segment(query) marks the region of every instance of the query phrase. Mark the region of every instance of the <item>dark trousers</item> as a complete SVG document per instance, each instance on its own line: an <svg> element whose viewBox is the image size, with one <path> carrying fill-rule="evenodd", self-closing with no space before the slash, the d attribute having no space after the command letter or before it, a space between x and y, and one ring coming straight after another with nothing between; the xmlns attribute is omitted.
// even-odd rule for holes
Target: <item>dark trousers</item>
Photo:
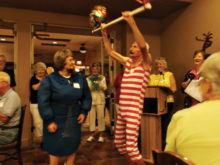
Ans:
<svg viewBox="0 0 220 165"><path fill-rule="evenodd" d="M163 114L161 119L162 131L162 150L164 150L166 143L166 139L167 129L172 117L173 109L174 103L169 103L167 104L168 112L168 113L164 115Z"/></svg>

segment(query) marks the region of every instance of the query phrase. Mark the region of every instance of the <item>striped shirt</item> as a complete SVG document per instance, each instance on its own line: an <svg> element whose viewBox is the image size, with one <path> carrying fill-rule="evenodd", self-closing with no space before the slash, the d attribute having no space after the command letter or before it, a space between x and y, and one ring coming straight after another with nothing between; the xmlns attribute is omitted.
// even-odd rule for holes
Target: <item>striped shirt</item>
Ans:
<svg viewBox="0 0 220 165"><path fill-rule="evenodd" d="M140 115L142 114L143 104L145 91L147 86L149 82L150 73L151 69L144 70L143 65L142 63L136 67L130 67L134 60L130 59L126 62L124 74L122 80L120 95L119 106L119 110L121 113L122 117L124 117L140 119Z"/></svg>

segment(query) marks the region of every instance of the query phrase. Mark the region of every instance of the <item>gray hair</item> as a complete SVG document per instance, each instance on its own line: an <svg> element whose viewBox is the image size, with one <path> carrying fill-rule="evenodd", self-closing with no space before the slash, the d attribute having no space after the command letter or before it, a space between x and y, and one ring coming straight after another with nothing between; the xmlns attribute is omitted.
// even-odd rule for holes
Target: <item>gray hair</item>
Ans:
<svg viewBox="0 0 220 165"><path fill-rule="evenodd" d="M166 59L163 57L159 57L155 59L155 64L159 62L162 62L164 65L165 67L165 69L166 71L168 67Z"/></svg>
<svg viewBox="0 0 220 165"><path fill-rule="evenodd" d="M46 72L46 68L47 68L45 64L46 63L41 62L37 62L34 66L34 72L36 72L39 68L43 68Z"/></svg>
<svg viewBox="0 0 220 165"><path fill-rule="evenodd" d="M213 54L205 60L200 69L201 78L202 77L209 79L211 81L212 89L213 89L212 93L215 94L220 94L220 64L219 66L220 60L220 52L217 52Z"/></svg>
<svg viewBox="0 0 220 165"><path fill-rule="evenodd" d="M9 77L8 73L0 71L0 81L4 81L8 83L10 86L10 75Z"/></svg>
<svg viewBox="0 0 220 165"><path fill-rule="evenodd" d="M63 50L59 50L55 53L54 58L54 65L57 70L61 70L63 69L65 65L65 61L67 57L72 56L72 54L71 50L67 49L61 49Z"/></svg>

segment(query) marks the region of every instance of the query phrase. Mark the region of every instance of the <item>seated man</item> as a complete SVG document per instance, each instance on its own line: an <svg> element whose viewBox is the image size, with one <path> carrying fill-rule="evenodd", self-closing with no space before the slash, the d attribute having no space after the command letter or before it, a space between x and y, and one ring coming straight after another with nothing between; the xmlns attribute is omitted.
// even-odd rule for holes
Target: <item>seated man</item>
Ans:
<svg viewBox="0 0 220 165"><path fill-rule="evenodd" d="M21 105L20 98L16 92L10 87L10 78L8 74L4 72L0 72L0 145L7 144L8 144L14 141L16 138L18 134L18 128L13 127L18 125L20 121L21 111ZM12 127L13 128L8 128L8 127Z"/></svg>
<svg viewBox="0 0 220 165"><path fill-rule="evenodd" d="M203 102L196 105L187 109L182 110L173 115L172 119L168 128L167 137L167 145L165 149L167 151L174 151L186 157L190 160L196 164L201 165L220 165L220 133L219 129L220 121L219 117L220 115L220 75L219 77L220 69L220 51L211 55L202 65L200 69L200 73L203 78L200 82L200 90L203 98Z"/></svg>

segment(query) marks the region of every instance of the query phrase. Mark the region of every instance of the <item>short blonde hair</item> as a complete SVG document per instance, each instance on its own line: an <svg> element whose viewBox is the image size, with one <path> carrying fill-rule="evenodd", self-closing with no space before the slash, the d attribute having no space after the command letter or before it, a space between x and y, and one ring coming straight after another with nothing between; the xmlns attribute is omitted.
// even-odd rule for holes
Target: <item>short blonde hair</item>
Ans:
<svg viewBox="0 0 220 165"><path fill-rule="evenodd" d="M35 74L36 72L39 68L43 68L46 72L46 68L47 68L45 63L41 62L37 62L34 66L34 70Z"/></svg>
<svg viewBox="0 0 220 165"><path fill-rule="evenodd" d="M163 57L159 57L155 59L155 64L159 62L162 62L164 65L165 66L165 70L169 69L168 68L166 59Z"/></svg>
<svg viewBox="0 0 220 165"><path fill-rule="evenodd" d="M48 75L54 72L54 69L51 65L49 68L48 66L46 70Z"/></svg>
<svg viewBox="0 0 220 165"><path fill-rule="evenodd" d="M10 86L10 76L5 72L0 71L0 81L4 81L7 82Z"/></svg>
<svg viewBox="0 0 220 165"><path fill-rule="evenodd" d="M202 65L200 69L201 78L202 77L209 79L211 82L213 91L211 92L214 94L220 94L220 64L219 66L220 60L220 52L217 52L213 54L206 59Z"/></svg>
<svg viewBox="0 0 220 165"><path fill-rule="evenodd" d="M54 65L55 67L58 71L63 69L65 65L65 61L67 57L72 56L72 54L71 50L67 49L61 49L63 50L59 50L55 53L54 58Z"/></svg>

